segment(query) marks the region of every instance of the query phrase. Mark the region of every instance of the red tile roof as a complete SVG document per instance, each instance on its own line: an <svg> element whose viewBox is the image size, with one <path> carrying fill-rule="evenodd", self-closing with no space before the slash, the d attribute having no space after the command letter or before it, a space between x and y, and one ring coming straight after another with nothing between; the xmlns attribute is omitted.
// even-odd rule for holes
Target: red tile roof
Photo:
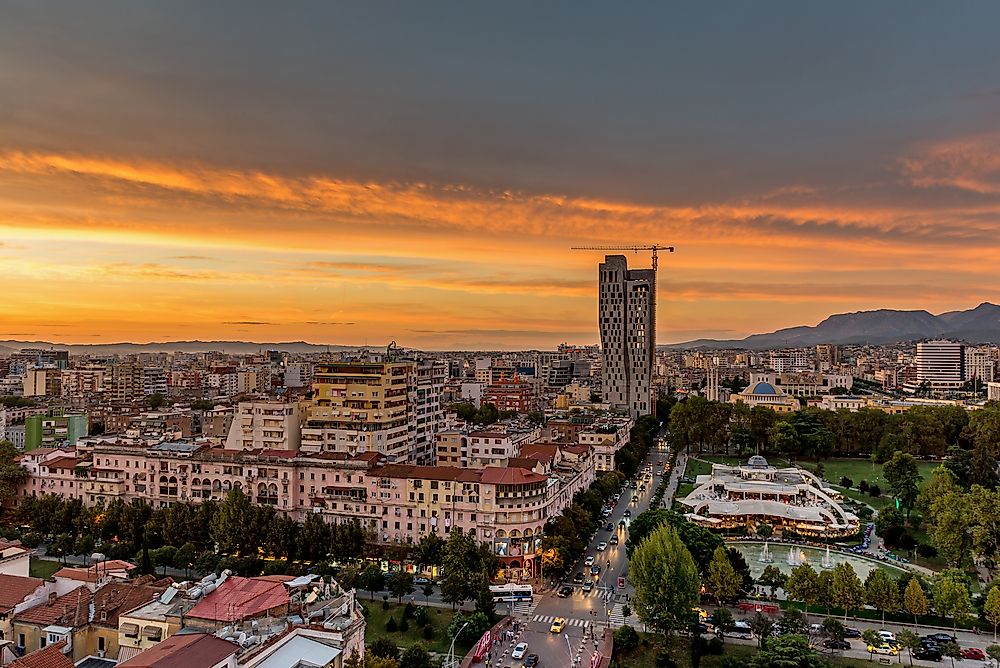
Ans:
<svg viewBox="0 0 1000 668"><path fill-rule="evenodd" d="M122 663L118 663L118 668L197 668L214 665L236 653L238 645L206 633L183 633L170 637L153 647Z"/></svg>
<svg viewBox="0 0 1000 668"><path fill-rule="evenodd" d="M23 602L25 598L39 588L45 582L38 578L18 576L7 574L0 574L0 610L8 610Z"/></svg>
<svg viewBox="0 0 1000 668"><path fill-rule="evenodd" d="M76 628L91 624L114 628L118 627L118 616L150 601L162 594L169 585L170 579L165 579L149 585L135 582L112 582L93 592L83 585L57 598L51 605L47 602L15 614L14 621L42 626L54 624Z"/></svg>
<svg viewBox="0 0 1000 668"><path fill-rule="evenodd" d="M74 469L79 464L80 459L73 457L57 457L42 463L50 469Z"/></svg>
<svg viewBox="0 0 1000 668"><path fill-rule="evenodd" d="M6 668L73 668L74 663L62 653L62 648L67 644L64 640L33 652L9 664Z"/></svg>
<svg viewBox="0 0 1000 668"><path fill-rule="evenodd" d="M487 467L482 470L481 482L485 484L499 484L510 485L519 484L542 483L546 481L547 477L522 468L498 467Z"/></svg>
<svg viewBox="0 0 1000 668"><path fill-rule="evenodd" d="M282 581L270 578L245 578L237 576L231 576L214 591L207 595L188 613L188 617L218 621L229 622L262 615L268 610L281 606L287 606L290 599L283 581L290 579L286 575Z"/></svg>

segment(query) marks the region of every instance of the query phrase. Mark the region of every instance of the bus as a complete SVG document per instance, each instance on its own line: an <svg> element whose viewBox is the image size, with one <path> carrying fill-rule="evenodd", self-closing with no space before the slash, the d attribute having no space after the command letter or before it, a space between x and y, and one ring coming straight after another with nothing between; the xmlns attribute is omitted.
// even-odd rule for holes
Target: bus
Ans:
<svg viewBox="0 0 1000 668"><path fill-rule="evenodd" d="M532 601L533 589L530 584L524 584L508 583L506 584L489 586L493 597L494 602L513 602Z"/></svg>

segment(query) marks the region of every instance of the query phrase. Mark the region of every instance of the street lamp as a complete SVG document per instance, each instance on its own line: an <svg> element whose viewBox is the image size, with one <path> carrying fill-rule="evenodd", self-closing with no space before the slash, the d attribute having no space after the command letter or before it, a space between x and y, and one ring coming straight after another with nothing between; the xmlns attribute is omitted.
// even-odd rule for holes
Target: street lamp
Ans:
<svg viewBox="0 0 1000 668"><path fill-rule="evenodd" d="M456 668L459 664L458 660L455 657L454 652L455 642L462 632L470 624L467 622L460 627L460 628L452 639L448 652L444 661L442 664L442 668Z"/></svg>

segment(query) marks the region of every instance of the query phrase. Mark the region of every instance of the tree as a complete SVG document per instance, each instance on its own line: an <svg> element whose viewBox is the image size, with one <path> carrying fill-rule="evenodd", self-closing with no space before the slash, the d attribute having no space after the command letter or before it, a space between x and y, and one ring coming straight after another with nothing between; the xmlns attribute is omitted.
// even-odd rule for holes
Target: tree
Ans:
<svg viewBox="0 0 1000 668"><path fill-rule="evenodd" d="M777 589L784 587L787 578L780 569L772 564L768 564L765 568L757 580L759 585L769 588L772 599L774 597Z"/></svg>
<svg viewBox="0 0 1000 668"><path fill-rule="evenodd" d="M1000 590L996 585L989 589L983 608L984 617L994 626L994 640L996 643L997 635L997 628L1000 623Z"/></svg>
<svg viewBox="0 0 1000 668"><path fill-rule="evenodd" d="M882 640L877 631L873 629L865 629L862 633L862 639L865 643L870 653L870 661L873 657L874 649L882 644Z"/></svg>
<svg viewBox="0 0 1000 668"><path fill-rule="evenodd" d="M902 452L895 452L892 457L883 467L883 474L891 492L906 509L908 517L918 498L922 478L919 472L916 460L912 455Z"/></svg>
<svg viewBox="0 0 1000 668"><path fill-rule="evenodd" d="M393 595L397 597L397 602L401 604L401 598L414 592L414 578L413 574L400 570L396 570L389 578L387 583L388 589Z"/></svg>
<svg viewBox="0 0 1000 668"><path fill-rule="evenodd" d="M169 544L154 551L152 555L154 565L162 568L164 576L166 573L166 568L173 565L177 549Z"/></svg>
<svg viewBox="0 0 1000 668"><path fill-rule="evenodd" d="M431 668L431 658L427 650L422 643L417 643L404 651L399 658L399 668Z"/></svg>
<svg viewBox="0 0 1000 668"><path fill-rule="evenodd" d="M625 652L633 650L639 646L640 640L639 636L635 629L631 626L626 624L614 631L614 647L618 650Z"/></svg>
<svg viewBox="0 0 1000 668"><path fill-rule="evenodd" d="M767 539L773 535L773 526L765 522L762 522L757 525L756 530L757 535L762 538Z"/></svg>
<svg viewBox="0 0 1000 668"><path fill-rule="evenodd" d="M243 494L242 489L234 489L228 493L224 501L219 505L211 523L211 538L218 546L218 551L225 554L237 553L242 554L247 553L256 548L259 535L252 532L256 510L247 496Z"/></svg>
<svg viewBox="0 0 1000 668"><path fill-rule="evenodd" d="M833 573L829 570L822 570L817 574L816 595L816 602L824 607L829 615L830 611L833 606Z"/></svg>
<svg viewBox="0 0 1000 668"><path fill-rule="evenodd" d="M950 641L942 644L941 649L943 655L951 659L952 666L954 667L956 658L960 660L962 659L960 646L955 642Z"/></svg>
<svg viewBox="0 0 1000 668"><path fill-rule="evenodd" d="M399 658L399 650L395 643L385 637L378 637L368 645L368 649L371 654L378 657L389 658L396 660Z"/></svg>
<svg viewBox="0 0 1000 668"><path fill-rule="evenodd" d="M710 562L706 579L706 587L716 598L720 606L723 600L731 600L739 594L742 586L742 577L736 573L730 561L725 547L720 546L716 549Z"/></svg>
<svg viewBox="0 0 1000 668"><path fill-rule="evenodd" d="M904 522L904 517L902 512L892 506L887 506L879 511L875 519L875 528L877 533L885 540L887 544L892 546L897 545L903 530Z"/></svg>
<svg viewBox="0 0 1000 668"><path fill-rule="evenodd" d="M987 647L985 651L988 657L1000 667L1000 645L993 644Z"/></svg>
<svg viewBox="0 0 1000 668"><path fill-rule="evenodd" d="M675 530L670 525L664 525L647 537L633 552L629 560L629 580L636 590L633 603L641 620L661 633L669 634L685 627L689 621L692 608L696 606L699 600L700 581L694 560Z"/></svg>
<svg viewBox="0 0 1000 668"><path fill-rule="evenodd" d="M882 613L882 622L884 626L886 612L895 612L898 608L898 588L896 584L885 571L880 568L875 568L869 574L864 584L865 592L865 599L867 603Z"/></svg>
<svg viewBox="0 0 1000 668"><path fill-rule="evenodd" d="M917 649L921 644L921 639L919 635L913 631L907 629L901 631L896 634L896 639L899 645L908 650L911 667L913 664L913 650Z"/></svg>
<svg viewBox="0 0 1000 668"><path fill-rule="evenodd" d="M380 567L376 564L372 563L367 565L360 574L359 579L360 588L369 590L371 594L371 600L374 600L375 592L382 591L385 585L385 579Z"/></svg>
<svg viewBox="0 0 1000 668"><path fill-rule="evenodd" d="M826 617L822 625L823 633L829 638L837 640L843 640L846 636L846 627L840 620L834 617Z"/></svg>
<svg viewBox="0 0 1000 668"><path fill-rule="evenodd" d="M968 495L969 506L972 512L971 521L973 547L976 552L985 556L995 556L1000 550L1000 491L974 484Z"/></svg>
<svg viewBox="0 0 1000 668"><path fill-rule="evenodd" d="M953 621L953 628L957 628L958 620L968 616L972 609L967 579L964 573L960 569L950 568L940 573L934 584L933 593L934 607L937 613L944 617L951 617Z"/></svg>
<svg viewBox="0 0 1000 668"><path fill-rule="evenodd" d="M197 556L196 547L190 542L186 542L178 549L174 556L173 567L184 570L186 577Z"/></svg>
<svg viewBox="0 0 1000 668"><path fill-rule="evenodd" d="M917 624L917 616L927 615L929 608L927 597L919 581L916 577L912 577L907 584L905 590L903 598L903 606L905 610L914 616L914 624Z"/></svg>
<svg viewBox="0 0 1000 668"><path fill-rule="evenodd" d="M810 605L814 604L817 600L817 575L815 570L808 564L802 564L794 568L784 584L785 591L789 598Z"/></svg>
<svg viewBox="0 0 1000 668"><path fill-rule="evenodd" d="M717 635L722 639L732 629L735 622L732 612L728 608L720 607L713 612L711 619Z"/></svg>
<svg viewBox="0 0 1000 668"><path fill-rule="evenodd" d="M864 588L852 566L846 562L841 562L834 567L833 572L832 590L834 606L844 609L846 618L848 611L860 608L864 603Z"/></svg>
<svg viewBox="0 0 1000 668"><path fill-rule="evenodd" d="M0 439L0 504L5 506L17 493L19 487L27 481L29 474L16 459L20 454L10 441Z"/></svg>
<svg viewBox="0 0 1000 668"><path fill-rule="evenodd" d="M436 566L441 564L443 549L445 541L440 538L436 533L426 533L420 540L417 545L416 552L416 558L417 564L421 567Z"/></svg>
<svg viewBox="0 0 1000 668"><path fill-rule="evenodd" d="M147 395L145 403L148 408L154 411L161 409L167 402L166 397L161 394L152 394L148 396Z"/></svg>
<svg viewBox="0 0 1000 668"><path fill-rule="evenodd" d="M771 668L787 666L797 668L820 668L828 665L809 645L808 639L802 635L791 634L767 638L763 641L761 649L758 654L747 660L740 659L748 668Z"/></svg>
<svg viewBox="0 0 1000 668"><path fill-rule="evenodd" d="M969 562L973 538L969 520L973 515L970 496L958 490L943 493L933 501L926 516L929 528L929 533L934 545L950 564L964 565Z"/></svg>
<svg viewBox="0 0 1000 668"><path fill-rule="evenodd" d="M749 622L751 630L758 640L758 648L763 647L764 642L773 632L774 625L772 621L758 612Z"/></svg>

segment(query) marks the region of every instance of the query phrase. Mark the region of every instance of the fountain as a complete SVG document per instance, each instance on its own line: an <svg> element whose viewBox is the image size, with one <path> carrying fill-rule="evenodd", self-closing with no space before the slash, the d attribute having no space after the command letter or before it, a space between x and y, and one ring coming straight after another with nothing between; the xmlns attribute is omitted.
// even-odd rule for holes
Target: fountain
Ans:
<svg viewBox="0 0 1000 668"><path fill-rule="evenodd" d="M834 565L830 554L830 550L829 546L827 546L825 554L821 562L822 568L827 569L832 569Z"/></svg>
<svg viewBox="0 0 1000 668"><path fill-rule="evenodd" d="M789 566L796 566L801 565L802 561L802 554L801 550L796 550L790 547L788 553L787 562Z"/></svg>
<svg viewBox="0 0 1000 668"><path fill-rule="evenodd" d="M759 559L760 563L769 564L773 563L774 561L773 557L770 555L768 547L768 542L765 540L762 550L761 554Z"/></svg>

